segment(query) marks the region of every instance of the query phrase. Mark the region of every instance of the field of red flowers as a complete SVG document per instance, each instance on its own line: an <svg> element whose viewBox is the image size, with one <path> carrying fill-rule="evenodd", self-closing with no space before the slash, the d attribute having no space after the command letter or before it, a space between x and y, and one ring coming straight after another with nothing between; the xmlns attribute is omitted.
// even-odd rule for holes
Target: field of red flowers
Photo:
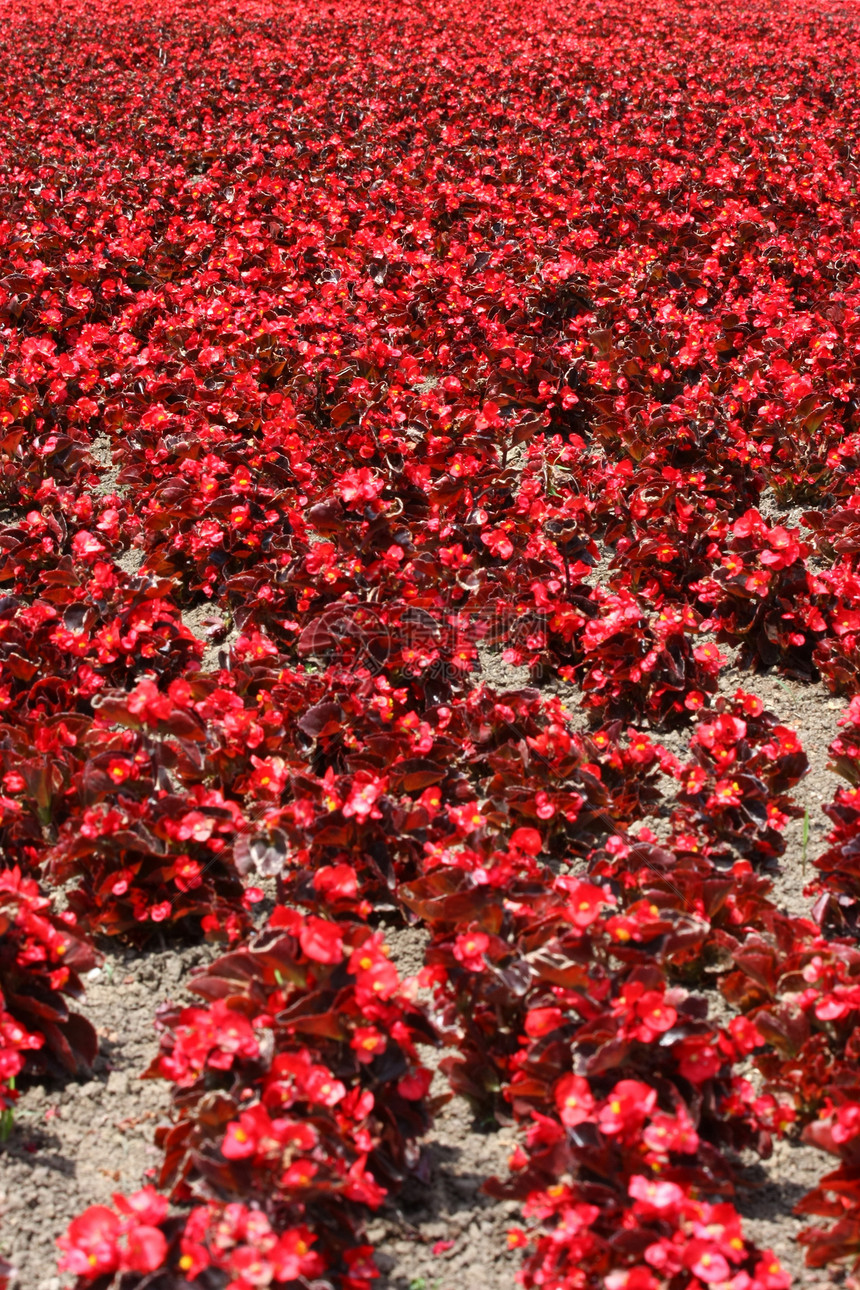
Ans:
<svg viewBox="0 0 860 1290"><path fill-rule="evenodd" d="M431 1239L439 1276L396 1279L378 1223L427 1185L434 1120L468 1106L461 1130L504 1145L501 1168L474 1183L506 1219L508 1260L526 1290L787 1290L788 1265L743 1225L751 1169L786 1144L802 1144L816 1171L796 1201L801 1252L816 1277L838 1282L860 1257L860 401L860 9L837 0L658 0L645 11L628 0L397 0L172 0L0 0L0 961L0 1139L37 1169L48 1156L21 1116L47 1094L80 1100L123 1033L93 1024L92 994L106 963L175 965L169 990L134 996L158 1048L140 1068L160 1113L139 1184L68 1219L60 1204L42 1211L60 1265L19 1270L17 1285L99 1290L369 1290L373 1285L447 1290L445 1224ZM801 712L813 702L835 722L820 756L845 782L810 798ZM41 1190L53 1204L78 1166L58 1157ZM786 899L786 837L801 875ZM80 1140L81 1163L105 1130L94 1122ZM14 1219L0 1214L0 1236L14 1252ZM493 1279L461 1262L456 1280Z"/></svg>

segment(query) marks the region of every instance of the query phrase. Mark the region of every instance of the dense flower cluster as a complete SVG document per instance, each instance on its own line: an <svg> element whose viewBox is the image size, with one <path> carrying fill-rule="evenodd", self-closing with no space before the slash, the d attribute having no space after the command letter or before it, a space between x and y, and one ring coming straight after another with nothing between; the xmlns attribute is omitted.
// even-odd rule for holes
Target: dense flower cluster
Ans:
<svg viewBox="0 0 860 1290"><path fill-rule="evenodd" d="M813 1262L859 1253L854 1024L860 811L860 486L856 14L835 0L713 5L657 0L644 24L628 1L355 3L62 0L48 15L30 0L0 0L6 73L0 104L0 1091L6 1107L18 1073L91 1063L95 1036L69 1008L97 938L210 937L225 953L195 984L203 1003L161 1015L161 1052L151 1072L174 1086L159 1186L81 1214L62 1241L63 1268L80 1286L217 1290L334 1282L363 1290L375 1273L362 1222L414 1165L434 1106L416 1044L443 1040L452 1088L519 1127L510 1178L487 1184L523 1201L523 1284L550 1290L784 1290L785 1273L740 1231L732 1153L798 1131L840 1156L840 1170L802 1205L836 1225L807 1234ZM852 783L828 807L834 829L817 866L809 920L783 914L770 893L806 759L792 728L721 676L728 660L826 684L853 704L833 758ZM420 921L430 936L420 985L399 980L381 928ZM276 880L279 905L253 932L263 882ZM717 1021L707 999L719 986L730 1014Z"/></svg>
<svg viewBox="0 0 860 1290"><path fill-rule="evenodd" d="M36 881L22 876L18 869L0 870L0 1000L0 1043L0 1080L5 1085L21 1070L26 1060L28 1070L46 1068L73 1074L90 1067L96 1052L96 1036L91 1024L79 1014L69 1010L68 1000L82 998L83 988L79 974L93 967L97 960L93 948L76 933L74 914L56 915L49 897L40 894Z"/></svg>
<svg viewBox="0 0 860 1290"><path fill-rule="evenodd" d="M417 1159L415 1141L428 1128L427 1096L432 1076L421 1062L415 1044L436 1042L435 1030L404 988L379 936L360 923L329 921L278 906L261 935L246 948L221 958L192 985L210 1004L161 1014L162 1050L148 1074L173 1081L178 1114L172 1127L160 1136L165 1153L161 1183L172 1182L174 1200L203 1195L231 1204L252 1202L274 1221L312 1228L316 1263L320 1268L336 1265L352 1290L365 1283L353 1270L358 1254L369 1263L360 1237L363 1211L376 1208Z"/></svg>
<svg viewBox="0 0 860 1290"><path fill-rule="evenodd" d="M157 1272L169 1260L176 1275L192 1280L209 1267L229 1269L237 1288L280 1284L329 1270L346 1290L367 1290L377 1274L370 1249L361 1239L364 1216L397 1187L417 1160L416 1139L427 1129L430 1071L422 1064L415 1043L438 1043L436 1032L387 955L380 936L361 923L329 921L278 906L261 934L247 947L224 956L191 983L208 1004L161 1012L162 1050L147 1074L172 1081L177 1114L174 1123L158 1135L165 1152L160 1184L172 1184L172 1200L206 1199L182 1221L167 1221L167 1200L149 1188L147 1201L116 1197L121 1216L96 1205L73 1222L62 1242L65 1267L87 1282L113 1271ZM131 1229L121 1217L133 1205Z"/></svg>

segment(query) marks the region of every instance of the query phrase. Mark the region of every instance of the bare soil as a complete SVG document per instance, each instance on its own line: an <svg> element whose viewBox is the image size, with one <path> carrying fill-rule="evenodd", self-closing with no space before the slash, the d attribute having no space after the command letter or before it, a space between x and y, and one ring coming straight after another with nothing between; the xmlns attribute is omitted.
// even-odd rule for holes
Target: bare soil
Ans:
<svg viewBox="0 0 860 1290"><path fill-rule="evenodd" d="M0 1151L0 1249L16 1268L19 1290L60 1290L65 1281L57 1275L55 1240L76 1214L90 1204L109 1203L113 1191L131 1192L150 1180L161 1155L153 1143L154 1127L165 1114L167 1089L161 1082L139 1078L157 1052L154 1012L164 1001L191 1002L182 984L191 971L214 956L209 945L180 949L137 951L114 947L88 978L86 999L81 1008L97 1029L101 1050L89 1080L34 1084L24 1090L16 1107L13 1133Z"/></svg>

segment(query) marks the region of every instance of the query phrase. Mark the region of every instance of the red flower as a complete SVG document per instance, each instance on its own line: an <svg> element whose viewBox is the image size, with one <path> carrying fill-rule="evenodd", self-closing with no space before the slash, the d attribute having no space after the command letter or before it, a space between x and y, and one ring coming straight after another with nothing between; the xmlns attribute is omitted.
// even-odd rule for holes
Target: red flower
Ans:
<svg viewBox="0 0 860 1290"><path fill-rule="evenodd" d="M676 1043L672 1049L678 1060L680 1073L685 1078L698 1085L715 1076L723 1064L723 1058L712 1040L708 1037L691 1036Z"/></svg>
<svg viewBox="0 0 860 1290"><path fill-rule="evenodd" d="M387 1041L384 1035L374 1027L366 1026L361 1026L354 1029L350 1042L351 1047L356 1051L359 1061L368 1062L385 1051Z"/></svg>
<svg viewBox="0 0 860 1290"><path fill-rule="evenodd" d="M649 1179L641 1175L633 1175L628 1187L629 1195L635 1199L638 1207L647 1215L651 1211L667 1216L678 1213L685 1198L685 1194L682 1188L673 1182Z"/></svg>
<svg viewBox="0 0 860 1290"><path fill-rule="evenodd" d="M533 856L538 856L543 846L543 840L540 832L535 829L522 827L515 830L512 834L510 840L511 847L522 851Z"/></svg>
<svg viewBox="0 0 860 1290"><path fill-rule="evenodd" d="M330 900L354 898L358 891L357 871L350 865L343 863L329 866L324 866L315 872L313 879L314 888Z"/></svg>
<svg viewBox="0 0 860 1290"><path fill-rule="evenodd" d="M754 1271L754 1280L756 1285L762 1287L762 1290L788 1290L792 1282L791 1274L784 1269L772 1251L768 1249L762 1252L762 1257L756 1264Z"/></svg>
<svg viewBox="0 0 860 1290"><path fill-rule="evenodd" d="M120 1214L133 1218L136 1222L150 1226L159 1226L168 1215L168 1201L151 1186L147 1186L128 1196L116 1193L112 1197L115 1206Z"/></svg>
<svg viewBox="0 0 860 1290"><path fill-rule="evenodd" d="M566 1075L556 1084L554 1094L556 1106L563 1124L570 1127L593 1118L595 1103L587 1080L580 1076Z"/></svg>
<svg viewBox="0 0 860 1290"><path fill-rule="evenodd" d="M526 1017L524 1026L525 1032L530 1038L538 1038L549 1033L562 1024L563 1014L560 1008L554 1007L538 1007L530 1009Z"/></svg>
<svg viewBox="0 0 860 1290"><path fill-rule="evenodd" d="M459 934L454 943L453 951L454 957L470 971L481 972L485 970L484 956L488 949L490 943L489 938L485 933L478 932Z"/></svg>
<svg viewBox="0 0 860 1290"><path fill-rule="evenodd" d="M608 1135L620 1135L627 1137L638 1131L656 1103L657 1094L651 1087L639 1081L627 1079L619 1082L599 1110L598 1120L601 1130Z"/></svg>
<svg viewBox="0 0 860 1290"><path fill-rule="evenodd" d="M302 949L308 957L322 963L339 963L343 956L343 939L338 925L311 915L300 929L299 938Z"/></svg>
<svg viewBox="0 0 860 1290"><path fill-rule="evenodd" d="M106 1206L91 1206L71 1222L64 1236L58 1238L58 1244L63 1253L59 1269L92 1280L99 1276L116 1271L120 1266L119 1240L122 1228L117 1215Z"/></svg>
<svg viewBox="0 0 860 1290"><path fill-rule="evenodd" d="M243 1159L254 1155L257 1149L257 1143L256 1128L251 1117L243 1115L238 1122L229 1123L221 1150L226 1159Z"/></svg>
<svg viewBox="0 0 860 1290"><path fill-rule="evenodd" d="M483 542L493 555L503 560L509 560L515 550L507 534L502 530L493 530L481 534Z"/></svg>
<svg viewBox="0 0 860 1290"><path fill-rule="evenodd" d="M133 1228L128 1235L122 1261L123 1270L141 1273L151 1273L157 1271L164 1263L168 1249L168 1243L164 1235L158 1228L143 1225Z"/></svg>
<svg viewBox="0 0 860 1290"><path fill-rule="evenodd" d="M606 1290L659 1290L659 1283L654 1275L647 1268L640 1266L627 1269L620 1269L609 1273L604 1279Z"/></svg>
<svg viewBox="0 0 860 1290"><path fill-rule="evenodd" d="M573 925L581 929L587 928L599 918L602 906L612 903L611 897L601 888L589 883L573 880L559 880L557 886L564 884L564 890L568 893L567 916Z"/></svg>
<svg viewBox="0 0 860 1290"><path fill-rule="evenodd" d="M367 1003L373 999L384 1000L389 998L399 986L399 980L396 968L382 952L376 938L371 938L352 952L349 962L349 971L355 975L357 996L360 1003Z"/></svg>
<svg viewBox="0 0 860 1290"><path fill-rule="evenodd" d="M731 1274L728 1262L713 1243L703 1240L692 1240L687 1247L684 1256L685 1264L699 1280L708 1284L727 1282Z"/></svg>

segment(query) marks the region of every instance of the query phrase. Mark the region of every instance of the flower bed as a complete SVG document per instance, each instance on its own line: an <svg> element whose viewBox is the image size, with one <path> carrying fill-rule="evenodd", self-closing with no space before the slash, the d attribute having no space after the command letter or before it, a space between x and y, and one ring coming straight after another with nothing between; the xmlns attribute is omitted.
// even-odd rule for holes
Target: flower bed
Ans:
<svg viewBox="0 0 860 1290"><path fill-rule="evenodd" d="M147 1073L166 1081L159 1164L146 1188L84 1211L60 1237L62 1272L80 1287L165 1290L327 1285L366 1290L378 1272L367 1224L421 1172L422 1143L444 1101L431 1088L433 1047L452 1093L518 1136L507 1176L486 1179L487 1193L522 1204L510 1236L525 1285L554 1290L785 1290L789 1274L742 1230L743 1152L766 1159L780 1137L812 1143L840 1160L798 1204L811 1268L860 1258L860 1088L857 1083L860 722L860 467L858 411L857 15L834 0L709 7L662 0L643 18L630 4L308 4L66 1L49 15L29 0L2 0L6 76L0 137L0 1114L8 1127L22 1082L75 1077L93 1067L97 1037L78 1003L103 946L218 945L219 957L188 982L196 1003L159 1012L160 1053ZM807 914L786 912L773 885L795 820L808 760L789 710L773 713L754 692L761 672L827 688L846 708L832 764L850 783L824 805L833 829L810 863ZM419 926L426 935L423 967L401 980L384 931ZM750 682L726 686L730 663Z"/></svg>

